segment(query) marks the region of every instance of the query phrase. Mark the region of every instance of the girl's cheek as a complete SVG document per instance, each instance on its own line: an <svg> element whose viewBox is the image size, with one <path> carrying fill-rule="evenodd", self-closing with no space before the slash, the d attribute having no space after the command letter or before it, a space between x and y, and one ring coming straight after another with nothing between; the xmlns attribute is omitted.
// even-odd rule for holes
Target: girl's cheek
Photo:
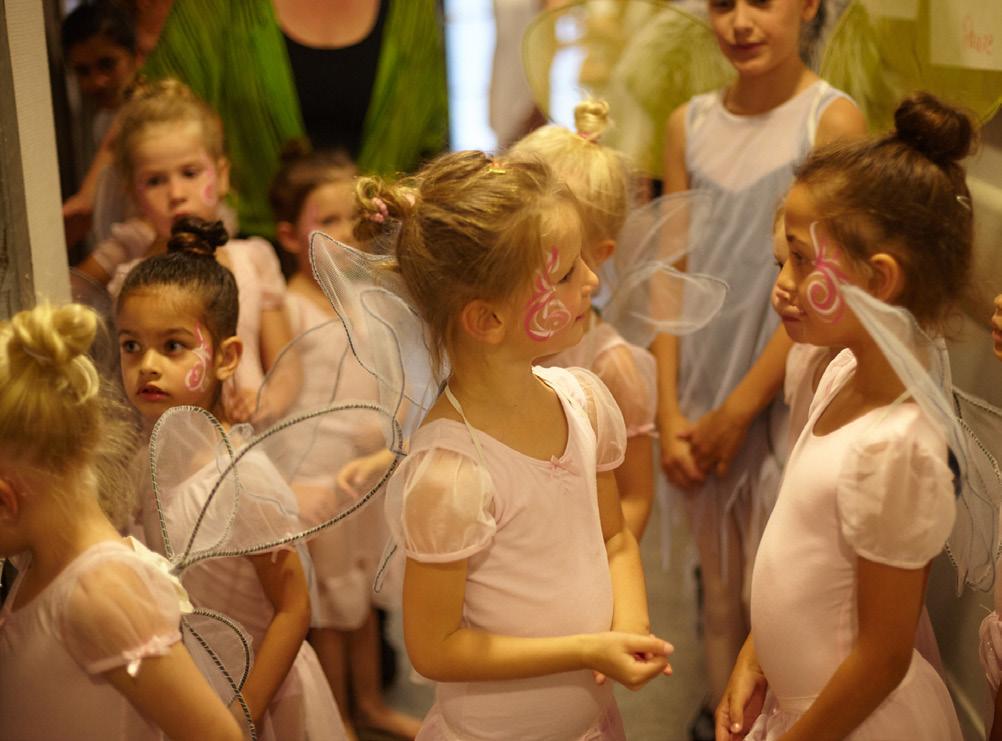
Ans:
<svg viewBox="0 0 1002 741"><path fill-rule="evenodd" d="M204 179L205 178L201 194L202 204L208 208L215 208L218 204L219 199L218 190L218 176L214 165L210 165L205 171Z"/></svg>

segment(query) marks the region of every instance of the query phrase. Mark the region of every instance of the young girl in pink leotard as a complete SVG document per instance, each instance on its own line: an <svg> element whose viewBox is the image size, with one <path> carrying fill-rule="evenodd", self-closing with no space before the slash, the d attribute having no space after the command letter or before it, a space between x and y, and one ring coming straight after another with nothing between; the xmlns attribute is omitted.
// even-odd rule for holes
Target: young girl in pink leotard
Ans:
<svg viewBox="0 0 1002 741"><path fill-rule="evenodd" d="M716 715L717 739L794 740L801 739L961 739L959 725L947 689L936 671L913 647L930 562L943 548L956 515L954 476L948 463L948 430L920 404L898 373L886 334L874 334L874 317L901 316L890 327L906 326L912 320L927 330L937 330L966 285L971 262L973 230L970 196L959 161L971 150L974 126L963 114L921 92L904 101L896 110L896 130L882 138L826 147L807 156L785 201L785 232L790 255L779 277L800 317L789 315L803 341L821 346L845 348L822 375L807 420L788 463L777 503L765 531L754 566L751 601L752 632L741 651Z"/></svg>
<svg viewBox="0 0 1002 741"><path fill-rule="evenodd" d="M0 557L10 558L19 572L0 614L0 716L3 736L27 741L74 738L125 738L150 741L209 738L232 741L242 738L238 724L197 668L181 641L181 614L192 610L179 581L169 574L170 564L131 538L122 538L109 518L128 513L127 459L135 437L120 407L106 392L87 354L99 324L94 313L80 305L39 306L0 324Z"/></svg>
<svg viewBox="0 0 1002 741"><path fill-rule="evenodd" d="M622 739L625 734L607 676L635 688L667 670L668 644L649 634L645 590L636 541L624 523L613 471L622 462L626 431L619 410L603 384L587 370L533 367L535 359L560 351L581 339L597 280L581 256L585 241L575 197L539 162L495 161L478 152L461 152L434 159L408 183L392 185L364 177L358 184L361 208L401 224L393 263L427 327L435 360L447 359L451 369L445 389L409 442L409 452L387 487L387 515L396 540L407 556L404 580L404 637L415 670L438 683L436 702L422 726L418 739ZM361 221L381 231L386 224Z"/></svg>

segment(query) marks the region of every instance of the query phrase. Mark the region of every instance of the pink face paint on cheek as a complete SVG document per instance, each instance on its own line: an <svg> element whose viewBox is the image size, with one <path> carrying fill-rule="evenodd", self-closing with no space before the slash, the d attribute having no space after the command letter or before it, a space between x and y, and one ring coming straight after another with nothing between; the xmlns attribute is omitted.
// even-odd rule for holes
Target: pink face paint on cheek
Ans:
<svg viewBox="0 0 1002 741"><path fill-rule="evenodd" d="M218 178L215 166L210 164L205 171L205 175L206 181L202 191L201 196L204 205L211 208L218 204Z"/></svg>
<svg viewBox="0 0 1002 741"><path fill-rule="evenodd" d="M552 247L543 270L536 272L533 279L534 290L526 309L524 324L527 335L534 341L543 342L573 323L573 318L563 302L557 297L554 283L555 275L559 260L559 253L556 247Z"/></svg>
<svg viewBox="0 0 1002 741"><path fill-rule="evenodd" d="M196 358L196 362L187 372L184 380L186 388L190 391L205 391L208 383L208 365L211 358L211 350L200 325L196 323L195 334L198 344L192 351Z"/></svg>
<svg viewBox="0 0 1002 741"><path fill-rule="evenodd" d="M835 260L838 256L837 250L818 236L815 228L816 224L811 224L811 233L816 253L814 261L815 270L806 277L806 296L808 304L821 320L827 323L836 323L843 317L845 305L838 284L849 281Z"/></svg>

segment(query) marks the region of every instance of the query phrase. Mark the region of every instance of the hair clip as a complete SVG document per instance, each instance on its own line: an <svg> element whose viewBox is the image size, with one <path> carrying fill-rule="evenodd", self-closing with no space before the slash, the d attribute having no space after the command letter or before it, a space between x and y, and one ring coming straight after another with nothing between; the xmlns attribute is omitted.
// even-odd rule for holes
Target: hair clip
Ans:
<svg viewBox="0 0 1002 741"><path fill-rule="evenodd" d="M957 195L956 198L957 202L964 207L967 211L972 211L972 207L970 198L965 195Z"/></svg>
<svg viewBox="0 0 1002 741"><path fill-rule="evenodd" d="M508 170L500 165L500 163L495 159L490 159L488 165L485 171L490 174L497 174L501 175L506 174Z"/></svg>
<svg viewBox="0 0 1002 741"><path fill-rule="evenodd" d="M54 361L50 356L44 355L36 351L25 345L21 345L21 349L28 355L41 365L46 366L54 366Z"/></svg>

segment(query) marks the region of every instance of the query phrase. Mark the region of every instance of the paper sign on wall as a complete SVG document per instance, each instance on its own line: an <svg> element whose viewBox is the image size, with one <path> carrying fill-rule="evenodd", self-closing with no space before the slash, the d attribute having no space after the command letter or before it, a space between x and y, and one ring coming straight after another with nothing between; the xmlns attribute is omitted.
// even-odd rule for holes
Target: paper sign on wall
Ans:
<svg viewBox="0 0 1002 741"><path fill-rule="evenodd" d="M978 69L1002 71L1002 11L997 0L930 0L930 29L931 59L932 64Z"/></svg>
<svg viewBox="0 0 1002 741"><path fill-rule="evenodd" d="M918 13L918 4L919 0L863 0L863 4L870 15L882 17L908 20L912 20L916 18Z"/></svg>

